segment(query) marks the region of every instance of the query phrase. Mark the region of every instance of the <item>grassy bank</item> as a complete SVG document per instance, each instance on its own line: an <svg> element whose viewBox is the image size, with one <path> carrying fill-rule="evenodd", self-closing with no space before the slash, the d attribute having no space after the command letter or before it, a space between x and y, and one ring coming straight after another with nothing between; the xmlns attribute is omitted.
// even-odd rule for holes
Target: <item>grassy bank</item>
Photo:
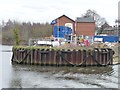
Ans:
<svg viewBox="0 0 120 90"><path fill-rule="evenodd" d="M50 49L48 50L72 50L70 51L75 50L93 50L95 48L93 47L87 47L75 46L67 45L65 46L54 47L46 46L13 46L13 50L16 49L30 49L30 50L34 49L38 49L42 50L42 49L46 50Z"/></svg>

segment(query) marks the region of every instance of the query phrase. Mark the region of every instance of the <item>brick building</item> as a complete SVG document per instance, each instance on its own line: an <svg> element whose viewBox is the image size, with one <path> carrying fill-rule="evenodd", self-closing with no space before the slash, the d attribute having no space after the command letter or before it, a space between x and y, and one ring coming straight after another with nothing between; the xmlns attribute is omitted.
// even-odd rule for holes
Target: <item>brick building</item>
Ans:
<svg viewBox="0 0 120 90"><path fill-rule="evenodd" d="M74 35L75 31L74 33L75 27L75 21L68 17L69 16L63 15L61 16L56 19L55 18L56 22L53 26L66 26L67 24L71 24L71 25L73 32Z"/></svg>
<svg viewBox="0 0 120 90"><path fill-rule="evenodd" d="M70 26L73 32L73 34L76 34L78 36L83 35L90 36L94 36L95 32L95 20L94 22L93 18L83 17L77 18L75 21L68 17L69 16L63 15L61 16L54 20L56 20L56 23L52 25L55 26Z"/></svg>
<svg viewBox="0 0 120 90"><path fill-rule="evenodd" d="M77 36L83 35L88 36L94 36L95 32L95 20L94 22L93 18L89 17L80 17L76 19L76 31L75 31Z"/></svg>

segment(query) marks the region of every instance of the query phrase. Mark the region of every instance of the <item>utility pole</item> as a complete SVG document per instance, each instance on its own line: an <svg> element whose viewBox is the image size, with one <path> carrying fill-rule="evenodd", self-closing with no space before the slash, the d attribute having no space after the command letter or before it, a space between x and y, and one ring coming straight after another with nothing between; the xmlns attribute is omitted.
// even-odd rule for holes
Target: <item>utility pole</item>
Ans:
<svg viewBox="0 0 120 90"><path fill-rule="evenodd" d="M119 41L120 39L120 0L118 3L118 31Z"/></svg>
<svg viewBox="0 0 120 90"><path fill-rule="evenodd" d="M119 37L119 43L120 41L120 0L118 3L118 22L119 20L118 25L118 29L119 33L118 31ZM118 53L120 53L120 48L118 46ZM120 59L120 55L118 55L118 59ZM120 60L118 60L118 63L120 63Z"/></svg>
<svg viewBox="0 0 120 90"><path fill-rule="evenodd" d="M59 18L57 19L58 21L58 41L60 45L60 39L59 41L60 34L59 36L60 32L59 22Z"/></svg>

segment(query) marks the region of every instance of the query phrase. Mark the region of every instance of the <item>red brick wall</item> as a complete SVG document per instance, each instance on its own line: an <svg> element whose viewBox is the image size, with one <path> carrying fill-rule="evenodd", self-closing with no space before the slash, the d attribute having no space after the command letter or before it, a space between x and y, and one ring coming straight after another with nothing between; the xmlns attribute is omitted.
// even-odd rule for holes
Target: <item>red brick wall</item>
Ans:
<svg viewBox="0 0 120 90"><path fill-rule="evenodd" d="M83 22L85 23L81 22L77 23L76 26L76 32L75 29L75 22L74 21L70 19L65 16L63 16L57 19L57 23L53 25L56 26L65 26L66 23L72 23L73 24L73 28L74 32L77 36L82 35L93 36L95 33L95 23L87 23Z"/></svg>
<svg viewBox="0 0 120 90"><path fill-rule="evenodd" d="M76 24L76 32L75 32L77 36L82 35L93 36L95 33L95 23L86 23L80 22Z"/></svg>
<svg viewBox="0 0 120 90"><path fill-rule="evenodd" d="M66 23L72 23L73 25L73 30L75 30L75 28L74 21L73 21L70 19L64 16L62 18L61 16L58 20L57 18L57 23L53 25L56 26L65 26Z"/></svg>

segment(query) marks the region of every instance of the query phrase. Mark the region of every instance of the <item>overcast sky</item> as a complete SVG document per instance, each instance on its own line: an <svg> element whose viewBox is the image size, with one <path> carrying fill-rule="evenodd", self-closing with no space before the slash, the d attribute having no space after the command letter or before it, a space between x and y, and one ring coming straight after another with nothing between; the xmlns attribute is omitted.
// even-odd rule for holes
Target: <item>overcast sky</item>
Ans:
<svg viewBox="0 0 120 90"><path fill-rule="evenodd" d="M114 25L115 24L114 20L118 18L118 1L120 0L0 0L0 22L2 22L2 20L7 21L8 19L15 20L22 22L24 21L26 22L30 21L31 22L38 22L42 23L45 22L49 22L49 23L54 19L64 14L73 19L74 21L76 17L79 17L86 12L86 10L90 9L95 10L98 14L106 19L110 25Z"/></svg>

